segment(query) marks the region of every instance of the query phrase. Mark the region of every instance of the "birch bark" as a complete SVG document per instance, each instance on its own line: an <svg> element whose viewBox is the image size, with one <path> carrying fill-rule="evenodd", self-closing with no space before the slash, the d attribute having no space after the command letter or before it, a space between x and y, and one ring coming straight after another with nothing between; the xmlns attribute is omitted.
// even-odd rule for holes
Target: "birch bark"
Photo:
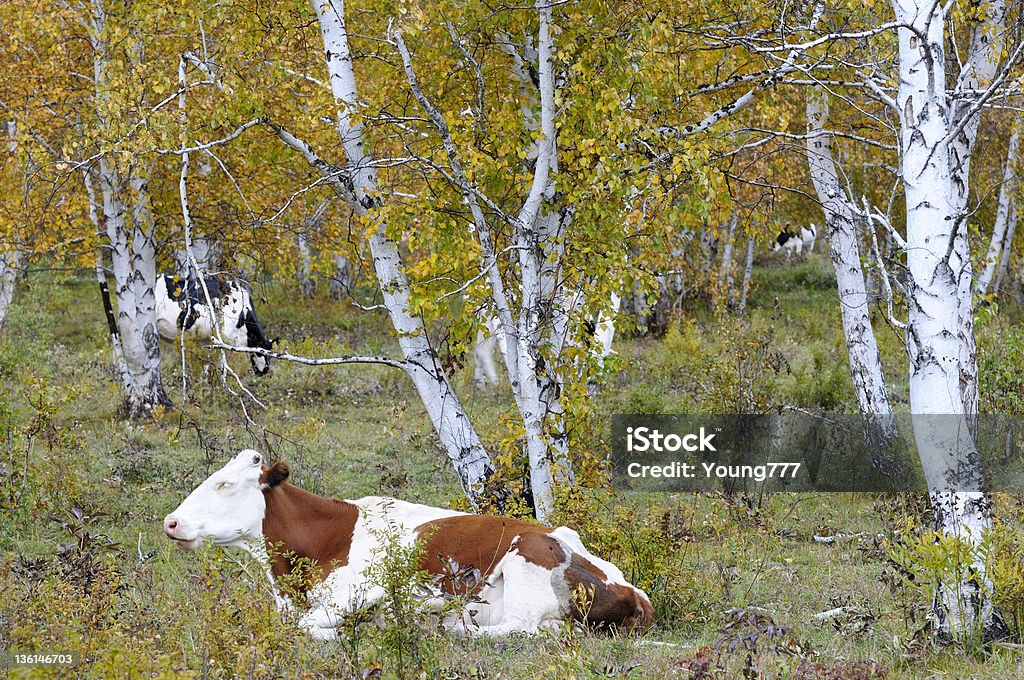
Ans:
<svg viewBox="0 0 1024 680"><path fill-rule="evenodd" d="M722 260L717 283L717 293L718 299L727 301L732 297L733 281L732 268L733 270L733 258L735 231L738 221L738 215L734 213L730 219L723 246Z"/></svg>
<svg viewBox="0 0 1024 680"><path fill-rule="evenodd" d="M968 233L970 163L977 138L980 114L972 109L979 92L989 86L995 77L1002 57L1004 32L1008 7L1005 0L989 0L979 3L980 17L973 27L967 58L960 70L950 103L949 121L951 130L961 126L960 132L952 137L944 151L948 153L951 178L951 197L956 227L953 243L954 256L948 259L957 282L958 322L957 332L960 342L960 366L961 396L972 427L978 412L977 348L973 327L973 271ZM921 1L916 11L923 12L927 5ZM939 57L944 58L943 45L938 46Z"/></svg>
<svg viewBox="0 0 1024 680"><path fill-rule="evenodd" d="M12 241L4 245L4 249L0 254L0 331L3 328L11 306L13 302L15 287L23 258L23 254L19 246ZM8 147L12 156L17 155L17 129L16 122L12 120L7 122Z"/></svg>
<svg viewBox="0 0 1024 680"><path fill-rule="evenodd" d="M117 302L117 327L127 375L121 376L127 388L124 413L132 420L148 416L157 405L169 406L170 402L164 390L160 373L159 337L156 331L155 298L156 265L155 260L155 227L150 208L147 185L143 169L136 165L129 170L129 183L135 195L130 239L124 197L127 188L114 161L109 155L101 153L97 162L102 223L108 240ZM102 129L110 129L109 112L111 85L108 78L109 54L107 15L103 0L92 0L92 28L90 39L93 52L93 69L97 116Z"/></svg>
<svg viewBox="0 0 1024 680"><path fill-rule="evenodd" d="M975 287L975 294L981 298L987 294L1001 260L1000 255L1008 245L1009 227L1012 205L1017 186L1016 175L1017 159L1019 151L1019 129L1021 121L1019 117L1014 123L1009 143L998 200L996 216L990 241L983 268Z"/></svg>
<svg viewBox="0 0 1024 680"><path fill-rule="evenodd" d="M896 99L901 123L902 176L906 205L909 314L907 332L910 398L915 438L930 491L937 530L966 542L971 547L969 563L962 565L958 579L939 584L933 609L939 632L950 637L961 637L985 630L992 624L991 585L981 551L982 534L992 526L988 500L980 490L981 475L969 420L963 386L965 331L973 335L973 327L964 328L962 279L970 273L953 240L957 239L960 198L948 140L953 124L945 90L945 5L921 0L892 0L897 20L908 27L898 29L900 82ZM965 289L969 301L971 287Z"/></svg>
<svg viewBox="0 0 1024 680"><path fill-rule="evenodd" d="M736 310L740 313L745 313L747 298L751 281L755 248L755 241L752 236L747 239L747 248L744 272L739 299Z"/></svg>
<svg viewBox="0 0 1024 680"><path fill-rule="evenodd" d="M532 101L532 82L518 53L509 42L505 48L512 58L524 95L524 117L527 128L541 131L529 155L535 161L529 191L518 214L512 219L521 295L518 308L514 310L499 270L488 223L481 205L483 199L464 171L445 118L421 89L400 30L395 32L395 41L414 95L440 135L455 182L470 209L481 246L481 270L487 276L498 322L494 333L503 352L513 394L524 428L535 516L544 522L554 508L554 482L557 473L570 485L573 480L568 454L568 440L560 397L563 385L559 359L569 339L570 320L574 310L574 297L568 293L558 274L563 253L562 236L572 216L571 206L558 209L553 176L557 173L557 161L550 5L538 1L539 19L536 72L538 76L539 116L528 103Z"/></svg>
<svg viewBox="0 0 1024 680"><path fill-rule="evenodd" d="M821 87L809 91L806 104L808 131L806 146L811 177L825 214L825 231L830 242L831 258L836 276L843 329L856 400L861 414L870 418L870 431L881 445L892 442L898 434L882 372L880 356L869 313L869 300L866 290L855 226L853 203L843 188L834 159L830 134L826 128L829 118L828 96Z"/></svg>
<svg viewBox="0 0 1024 680"><path fill-rule="evenodd" d="M1002 247L999 268L994 283L994 288L993 292L998 293L1002 288L1008 271L1017 222L1017 210L1016 201L1011 199L1009 208L1008 225L1007 230Z"/></svg>
<svg viewBox="0 0 1024 680"><path fill-rule="evenodd" d="M309 234L306 228L302 228L297 235L297 244L299 255L299 261L296 274L300 292L305 296L311 296L315 294L316 288L316 282L313 276L312 257L313 257Z"/></svg>
<svg viewBox="0 0 1024 680"><path fill-rule="evenodd" d="M4 326L10 309L13 302L15 286L23 255L18 247L12 245L11 249L0 253L0 331Z"/></svg>

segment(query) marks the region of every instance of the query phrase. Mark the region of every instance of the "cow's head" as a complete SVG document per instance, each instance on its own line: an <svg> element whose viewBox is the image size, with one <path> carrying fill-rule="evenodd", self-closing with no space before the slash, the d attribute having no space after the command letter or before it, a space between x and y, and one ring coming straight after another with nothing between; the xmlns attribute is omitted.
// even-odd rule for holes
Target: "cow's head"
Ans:
<svg viewBox="0 0 1024 680"><path fill-rule="evenodd" d="M270 365L271 357L265 355L252 353L250 357L251 364L256 375L263 376L270 372ZM276 346L278 343L278 339L274 339L268 341L258 342L254 345L249 346L257 347L271 352L276 351Z"/></svg>
<svg viewBox="0 0 1024 680"><path fill-rule="evenodd" d="M270 369L270 360L267 356L259 354L252 354L250 357L250 361L255 374L259 376L266 375Z"/></svg>
<svg viewBox="0 0 1024 680"><path fill-rule="evenodd" d="M262 536L262 525L266 509L264 491L283 482L288 476L288 465L279 462L269 468L264 467L261 454L251 449L245 449L196 488L164 521L164 531L168 537L178 542L179 548L195 549L206 540L220 546L242 546Z"/></svg>
<svg viewBox="0 0 1024 680"><path fill-rule="evenodd" d="M274 352L276 340L272 341L267 339L250 303L242 313L239 325L244 325L247 333L246 342L248 347ZM266 375L270 369L270 357L262 354L250 353L250 360L254 371L258 376Z"/></svg>

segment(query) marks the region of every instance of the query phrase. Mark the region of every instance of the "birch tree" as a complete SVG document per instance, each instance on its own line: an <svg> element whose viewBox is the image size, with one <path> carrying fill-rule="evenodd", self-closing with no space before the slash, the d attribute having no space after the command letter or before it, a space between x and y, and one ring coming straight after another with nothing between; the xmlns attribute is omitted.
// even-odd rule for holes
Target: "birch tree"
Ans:
<svg viewBox="0 0 1024 680"><path fill-rule="evenodd" d="M1008 272L1018 217L1017 214L1017 203L1011 199L1008 218L1008 224L1001 250L1000 260L997 273L994 281L993 292L998 293L1002 288Z"/></svg>
<svg viewBox="0 0 1024 680"><path fill-rule="evenodd" d="M125 179L116 157L100 150L96 168L102 216L98 229L106 234L117 305L117 329L127 375L121 376L127 388L125 411L128 417L134 419L148 416L155 407L171 405L164 389L160 369L160 350L155 309L156 261L155 224L152 214L145 161L137 158L130 162ZM127 38L115 28L103 0L92 0L90 16L81 18L86 27L92 51L96 117L100 130L117 129L111 117L116 110L115 93L119 85L114 69L113 44ZM131 213L126 205L126 196L131 191Z"/></svg>
<svg viewBox="0 0 1024 680"><path fill-rule="evenodd" d="M20 230L12 223L6 231L4 240L0 247L0 332L3 328L14 299L15 287L23 260L23 252L22 247L18 242L18 234ZM18 148L17 139L17 123L12 120L7 122L8 149L9 155L5 166L13 169L17 165L16 161ZM17 220L16 213L11 216L12 222ZM17 173L10 172L5 174L9 177Z"/></svg>
<svg viewBox="0 0 1024 680"><path fill-rule="evenodd" d="M10 249L0 253L0 331L3 327L14 299L14 290L22 260L22 254L15 244L11 244Z"/></svg>
<svg viewBox="0 0 1024 680"><path fill-rule="evenodd" d="M836 276L843 329L855 395L860 413L870 417L871 431L880 445L893 441L897 434L871 319L855 224L858 212L855 200L846 193L835 162L830 134L827 128L829 117L828 94L821 87L808 90L806 108L808 132L806 140L807 157L812 181L825 214L825 232L830 244L832 263Z"/></svg>
<svg viewBox="0 0 1024 680"><path fill-rule="evenodd" d="M964 410L972 424L978 415L978 387L977 348L973 328L973 294L975 285L968 230L970 171L972 158L978 135L981 105L991 93L990 89L1008 76L1008 69L1019 54L1010 55L1008 64L1000 70L1004 53L1008 6L1005 0L986 0L965 8L972 25L967 57L956 74L956 82L947 98L949 138L939 150L948 153L952 187L953 217L957 227L953 234L953 256L949 260L957 279L958 333L960 346L959 369ZM939 21L945 34L945 12L953 8L944 6L935 12L935 20ZM927 12L928 4L922 2L912 8L916 16ZM944 58L944 52L935 54L936 59ZM904 65L901 51L901 73ZM897 19L902 16L897 9Z"/></svg>
<svg viewBox="0 0 1024 680"><path fill-rule="evenodd" d="M885 411L884 388L872 335L855 232L845 226L859 219L879 222L906 260L907 322L895 320L889 295L888 321L905 333L914 434L931 495L936 530L967 547L968 559L956 574L936 586L934 613L937 630L944 636L959 638L990 630L997 624L992 612L992 582L986 573L981 545L991 520L972 430L977 414L977 361L973 327L973 277L968 238L971 157L976 143L981 112L1004 84L1021 54L1021 44L1005 44L1006 5L1000 0L967 6L910 0L893 0L894 21L882 23L868 13L863 31L847 23L859 10L828 18L840 26L801 42L784 40L772 46L734 38L755 52L777 55L800 53L810 60L818 46L828 44L832 51L821 59L822 70L809 69L785 82L843 92L842 99L872 128L884 131L890 114L897 116L892 127L898 138L898 167L875 161L875 166L890 170L900 183L889 197L890 205L903 198L906 237L868 204L858 211L848 178L841 179L825 127L829 103L817 92L808 97L807 157L816 193L825 211L839 286L852 370L859 374L858 403L865 412ZM961 43L950 39L948 12L960 11L969 33L965 55L949 53ZM869 136L843 132L847 141L881 150L888 146ZM894 67L888 68L884 60L893 32L898 45ZM873 252L888 287L884 260L873 243ZM877 180L865 175L865 193L877 191ZM797 137L782 130L765 134L787 140Z"/></svg>
<svg viewBox="0 0 1024 680"><path fill-rule="evenodd" d="M524 425L535 510L538 518L544 520L552 510L554 497L552 463L569 466L564 436L547 426L546 420L560 415L556 381L543 369L542 343L551 341L551 334L545 333L543 303L548 300L563 325L567 322L564 295L556 281L552 281L550 267L558 263L557 246L553 241L563 216L553 210L543 211L545 199L553 198L557 162L554 102L554 78L552 70L551 7L545 3L537 3L539 22L536 69L540 103L539 126L534 158L534 171L529 191L513 222L515 248L518 252L521 298L516 315L506 293L507 288L499 270L489 224L482 208L480 192L471 184L462 166L444 116L422 90L413 67L411 56L399 30L395 32L395 41L414 95L441 137L453 177L470 209L481 246L481 271L486 274L498 322L497 331L506 348L504 356L512 391Z"/></svg>
<svg viewBox="0 0 1024 680"><path fill-rule="evenodd" d="M1014 121L1008 145L999 194L996 214L991 237L981 274L977 278L975 293L980 299L986 295L998 268L1003 268L1001 264L1004 254L1008 253L1011 246L1016 223L1015 198L1018 185L1016 173L1019 153L1019 141L1021 121L1019 117Z"/></svg>
<svg viewBox="0 0 1024 680"><path fill-rule="evenodd" d="M972 324L966 329L963 315L964 295L969 305L973 286L965 251L958 245L967 175L963 171L970 158L956 155L971 150L959 138L960 133L978 124L958 107L951 107L946 92L946 7L940 3L893 0L898 29L899 84L895 100L900 119L901 173L906 205L906 255L909 274L907 340L911 409L914 419L914 434L931 494L936 526L945 534L961 540L971 547L969 564L964 564L957 580L939 584L934 610L937 626L944 634L959 637L987 629L992 623L992 586L980 547L985 533L991 527L990 502L981 490L981 474L968 417L976 413L976 391L972 398L971 371L976 375Z"/></svg>

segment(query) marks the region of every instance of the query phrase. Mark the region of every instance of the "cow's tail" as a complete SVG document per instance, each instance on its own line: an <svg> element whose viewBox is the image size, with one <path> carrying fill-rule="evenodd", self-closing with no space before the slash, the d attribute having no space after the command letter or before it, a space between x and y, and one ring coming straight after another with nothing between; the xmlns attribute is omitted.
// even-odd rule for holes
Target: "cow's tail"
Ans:
<svg viewBox="0 0 1024 680"><path fill-rule="evenodd" d="M113 310L106 277L101 264L97 264L96 269L97 278L109 331L112 336L116 338L119 334L115 316Z"/></svg>

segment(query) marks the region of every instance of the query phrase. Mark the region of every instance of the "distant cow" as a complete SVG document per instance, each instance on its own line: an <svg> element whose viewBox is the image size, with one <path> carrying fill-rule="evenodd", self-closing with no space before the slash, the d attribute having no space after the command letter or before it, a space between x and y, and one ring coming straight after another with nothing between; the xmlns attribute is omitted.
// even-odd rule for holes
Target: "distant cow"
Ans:
<svg viewBox="0 0 1024 680"><path fill-rule="evenodd" d="M391 540L407 547L417 540L422 546L420 569L436 576L436 590L425 606L439 603L443 594L475 595L462 613L446 617L445 625L462 634L534 633L570 619L624 633L651 625L654 613L646 593L628 583L619 569L587 551L576 532L562 526L554 529L510 518L474 515L379 497L368 497L353 501L321 498L288 483L289 467L281 460L267 468L258 452L245 449L195 489L164 521L164 532L182 548L194 549L206 540L216 545L242 547L263 563L272 579L295 573L309 575L303 586L311 608L299 622L315 639L334 639L341 615L380 600L387 592L368 574ZM289 608L290 602L278 594L278 607Z"/></svg>
<svg viewBox="0 0 1024 680"><path fill-rule="evenodd" d="M801 227L799 234L791 230L789 225L780 233L773 244L772 248L774 252L784 250L788 259L794 251L798 257L802 255L803 250L806 246L809 252L813 253L817 234L817 230L816 225L812 224L808 227Z"/></svg>
<svg viewBox="0 0 1024 680"><path fill-rule="evenodd" d="M161 338L170 341L176 340L179 330L204 342L214 337L214 324L219 322L220 336L226 344L236 347L246 347L273 350L273 343L267 339L254 311L250 294L239 281L212 277L204 278L205 288L194 279L184 280L165 275L158 277L156 289L157 330ZM251 353L250 360L256 375L265 375L269 370L269 357ZM210 299L205 295L208 290Z"/></svg>

